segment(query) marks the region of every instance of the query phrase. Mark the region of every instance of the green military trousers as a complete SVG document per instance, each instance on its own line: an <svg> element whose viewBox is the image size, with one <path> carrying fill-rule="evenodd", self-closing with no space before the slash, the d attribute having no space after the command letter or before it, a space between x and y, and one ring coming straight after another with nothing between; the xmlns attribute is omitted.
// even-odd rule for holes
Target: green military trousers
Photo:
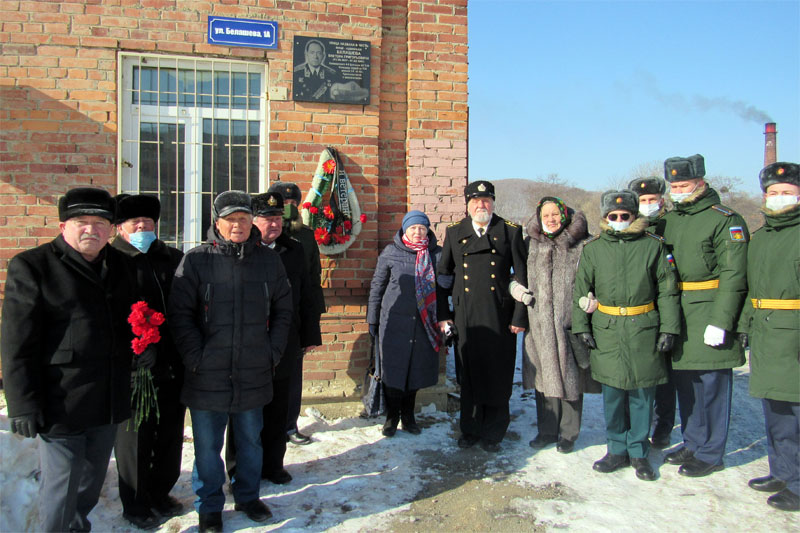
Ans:
<svg viewBox="0 0 800 533"><path fill-rule="evenodd" d="M628 390L620 389L603 384L602 389L607 438L608 452L615 455L627 455L633 458L644 458L648 456L649 448L648 438L652 419L653 405L655 393L655 386ZM626 420L625 401L629 404L630 420Z"/></svg>

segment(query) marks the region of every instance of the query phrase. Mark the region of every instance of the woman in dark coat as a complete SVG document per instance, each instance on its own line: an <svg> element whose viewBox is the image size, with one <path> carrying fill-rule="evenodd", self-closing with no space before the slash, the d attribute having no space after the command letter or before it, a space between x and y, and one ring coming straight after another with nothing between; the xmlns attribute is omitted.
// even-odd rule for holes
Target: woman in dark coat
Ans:
<svg viewBox="0 0 800 533"><path fill-rule="evenodd" d="M393 437L401 418L404 430L417 435L421 431L414 418L415 393L421 388L435 385L438 378L440 335L437 327L435 281L435 271L441 252L427 216L420 211L411 211L403 217L402 227L395 236L392 244L387 245L379 257L371 285L367 318L370 334L375 337L380 359L381 377L386 395L387 417L383 429L384 436Z"/></svg>
<svg viewBox="0 0 800 533"><path fill-rule="evenodd" d="M529 444L536 449L552 443L557 443L557 450L562 453L570 453L580 432L583 392L600 392L598 383L592 381L588 365L588 352L570 331L572 323L572 296L575 274L585 238L589 237L585 215L568 207L561 199L547 196L539 201L535 213L527 223L528 245L528 288L532 293L535 304L528 307L529 329L525 332L523 367L523 384L526 389L536 388L536 396L538 436Z"/></svg>

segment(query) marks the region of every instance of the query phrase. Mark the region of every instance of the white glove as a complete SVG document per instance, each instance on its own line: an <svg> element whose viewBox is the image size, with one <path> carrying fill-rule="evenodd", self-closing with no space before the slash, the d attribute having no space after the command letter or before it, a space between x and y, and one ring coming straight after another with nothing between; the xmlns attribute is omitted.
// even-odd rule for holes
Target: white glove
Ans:
<svg viewBox="0 0 800 533"><path fill-rule="evenodd" d="M509 285L509 291L512 296L515 300L520 302L526 305L530 305L533 300L533 295L531 291L521 284L512 279Z"/></svg>
<svg viewBox="0 0 800 533"><path fill-rule="evenodd" d="M717 346L721 345L724 341L725 337L725 330L712 325L708 325L705 330L704 335L704 344L711 346Z"/></svg>
<svg viewBox="0 0 800 533"><path fill-rule="evenodd" d="M597 308L598 302L595 298L592 292L588 292L587 296L579 298L579 306L582 310L588 314L593 313Z"/></svg>

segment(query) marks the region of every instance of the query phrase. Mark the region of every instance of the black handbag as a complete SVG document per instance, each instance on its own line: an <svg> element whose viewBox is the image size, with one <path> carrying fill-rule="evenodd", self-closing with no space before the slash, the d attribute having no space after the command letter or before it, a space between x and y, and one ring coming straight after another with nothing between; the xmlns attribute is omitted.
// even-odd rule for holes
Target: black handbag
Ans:
<svg viewBox="0 0 800 533"><path fill-rule="evenodd" d="M378 344L375 337L371 335L370 360L364 379L362 391L362 402L364 406L364 411L360 414L364 418L371 418L380 416L385 414L386 410L386 404L384 387L380 377L380 358L378 352Z"/></svg>

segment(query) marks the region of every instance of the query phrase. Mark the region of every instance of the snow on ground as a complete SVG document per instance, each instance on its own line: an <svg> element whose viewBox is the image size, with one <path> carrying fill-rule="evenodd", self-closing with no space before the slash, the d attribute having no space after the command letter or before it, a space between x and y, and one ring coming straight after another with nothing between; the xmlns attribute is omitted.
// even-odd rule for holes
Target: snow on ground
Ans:
<svg viewBox="0 0 800 533"><path fill-rule="evenodd" d="M310 408L300 420L301 432L312 434L315 442L307 447L289 446L286 467L295 479L285 487L263 482L260 494L273 511L274 519L266 524L255 524L234 509L230 494L223 516L225 531L327 531L346 532L388 530L407 517L412 502L439 490L441 496L464 485L472 470L457 473L447 469L459 464L479 464L474 477L488 484L509 483L534 489L558 487L550 498L521 498L497 503L530 520L530 529L585 531L799 531L800 515L774 510L765 503L767 495L747 488L748 479L768 473L761 403L747 395L747 371L736 369L730 438L723 471L704 478L690 479L677 475L677 466L661 465L664 453L653 449L650 458L660 477L656 482L639 481L630 467L612 474L595 473L591 467L606 452L601 395L585 396L582 431L574 453L562 456L552 446L538 452L527 445L536 436L534 397L516 384L511 402L512 422L500 453L491 455L477 447L463 451L456 446L457 418L428 405L417 418L424 432L418 437L399 430L394 439L381 436L381 421L355 418L327 420ZM0 532L35 531L38 469L37 440L23 439L9 433L7 417L0 416ZM113 457L101 498L90 516L95 532L135 530L121 515ZM162 532L197 531L197 516L192 507L191 475L192 461L191 428L186 428L182 476L171 494L186 505L186 512L159 527ZM675 443L681 434L676 427L672 436ZM470 531L480 531L485 526L475 525ZM458 505L448 513L459 513Z"/></svg>

